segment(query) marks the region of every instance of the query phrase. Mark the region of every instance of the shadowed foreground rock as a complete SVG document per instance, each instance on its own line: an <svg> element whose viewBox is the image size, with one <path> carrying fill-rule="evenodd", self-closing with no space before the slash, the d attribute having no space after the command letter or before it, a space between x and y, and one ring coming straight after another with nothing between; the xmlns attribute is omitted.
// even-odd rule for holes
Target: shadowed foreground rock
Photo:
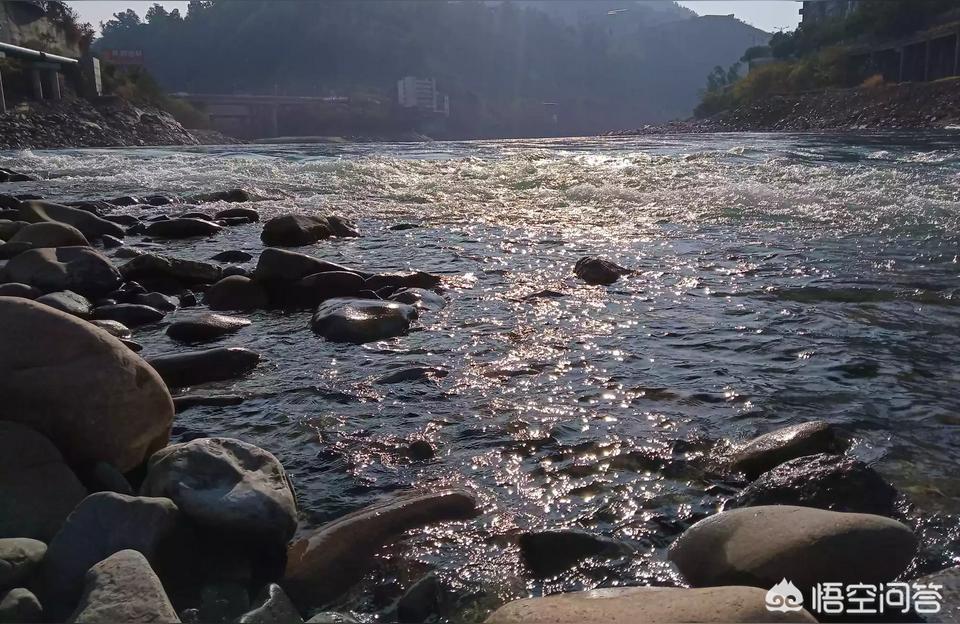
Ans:
<svg viewBox="0 0 960 624"><path fill-rule="evenodd" d="M24 251L9 261L0 274L0 280L30 285L46 293L70 290L88 297L97 297L105 295L115 289L122 282L120 273L105 256L88 247L61 247L59 248L41 248Z"/></svg>
<svg viewBox="0 0 960 624"><path fill-rule="evenodd" d="M0 297L0 394L3 398L3 418L28 425L44 433L69 460L77 462L102 460L125 472L132 469L168 442L174 411L169 391L155 371L117 339L86 322L30 300Z"/></svg>
<svg viewBox="0 0 960 624"><path fill-rule="evenodd" d="M748 442L733 454L731 461L731 469L745 474L752 479L782 463L807 455L842 451L845 445L833 426L824 421L813 421L783 428L760 436Z"/></svg>
<svg viewBox="0 0 960 624"><path fill-rule="evenodd" d="M740 509L720 513L696 523L681 535L669 549L669 558L693 586L744 585L768 588L786 577L802 590L823 582L856 583L884 583L894 580L904 571L916 552L918 541L908 527L892 519L874 515L841 513L804 507L766 506Z"/></svg>
<svg viewBox="0 0 960 624"><path fill-rule="evenodd" d="M766 591L757 588L732 586L700 589L646 588L604 589L516 601L502 607L490 616L485 624L635 624L715 623L817 622L806 610L788 613L775 613L768 611L765 605Z"/></svg>
<svg viewBox="0 0 960 624"><path fill-rule="evenodd" d="M169 600L159 579L144 556L135 550L123 550L109 557L90 568L85 577L85 586L79 604L68 622L79 624L168 624L179 623L180 619Z"/></svg>
<svg viewBox="0 0 960 624"><path fill-rule="evenodd" d="M470 492L447 490L433 493L407 495L370 506L334 521L318 529L310 535L291 544L288 550L287 567L281 584L300 608L325 604L336 598L361 578L369 568L372 557L381 546L409 530L436 522L467 519L477 514L477 502Z"/></svg>
<svg viewBox="0 0 960 624"><path fill-rule="evenodd" d="M43 609L37 597L31 592L25 588L15 588L4 594L0 591L0 622L15 624L30 624L43 621Z"/></svg>

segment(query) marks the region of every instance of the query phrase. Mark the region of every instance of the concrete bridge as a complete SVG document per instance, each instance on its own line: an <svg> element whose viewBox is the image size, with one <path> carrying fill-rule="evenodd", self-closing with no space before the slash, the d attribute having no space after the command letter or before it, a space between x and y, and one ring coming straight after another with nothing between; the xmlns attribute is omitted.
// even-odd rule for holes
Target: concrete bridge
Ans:
<svg viewBox="0 0 960 624"><path fill-rule="evenodd" d="M351 100L346 97L319 97L301 96L174 93L171 97L191 103L208 115L213 128L229 135L244 138L273 138L279 136L281 119L286 114L314 110L318 111L340 106L349 106Z"/></svg>

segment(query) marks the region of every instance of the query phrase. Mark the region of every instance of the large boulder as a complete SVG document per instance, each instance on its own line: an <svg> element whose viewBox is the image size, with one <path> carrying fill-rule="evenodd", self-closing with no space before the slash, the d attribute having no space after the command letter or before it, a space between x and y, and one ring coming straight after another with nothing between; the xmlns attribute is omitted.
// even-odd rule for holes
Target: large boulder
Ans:
<svg viewBox="0 0 960 624"><path fill-rule="evenodd" d="M125 472L140 464L156 450L167 444L174 412L169 392L157 373L118 340L86 322L32 301L0 296L0 394L3 398L3 418L31 426L48 436L70 461L78 462L102 460Z"/></svg>
<svg viewBox="0 0 960 624"><path fill-rule="evenodd" d="M457 490L447 490L430 493L401 496L360 510L325 525L306 537L291 544L288 550L287 566L281 585L301 608L307 605L322 605L336 598L362 577L370 567L372 555L386 543L409 530L437 522L468 519L477 514L477 501L471 493Z"/></svg>
<svg viewBox="0 0 960 624"><path fill-rule="evenodd" d="M90 212L80 209L40 200L22 201L19 208L20 220L30 223L53 222L63 223L72 226L81 232L86 239L93 240L105 235L110 235L122 239L125 235L125 231L122 226L102 218Z"/></svg>
<svg viewBox="0 0 960 624"><path fill-rule="evenodd" d="M770 505L791 505L845 512L865 513L892 516L896 510L897 491L874 470L856 458L834 455L820 454L798 458L784 463L762 475L739 494L732 502L732 506L743 507Z"/></svg>
<svg viewBox="0 0 960 624"><path fill-rule="evenodd" d="M182 238L210 236L218 233L222 230L222 226L212 222L196 218L178 218L151 223L146 227L145 234L150 237L175 239Z"/></svg>
<svg viewBox="0 0 960 624"><path fill-rule="evenodd" d="M733 586L696 589L641 587L606 589L555 595L512 602L497 610L486 620L486 624L627 624L724 623L817 622L807 610L791 612L772 612L766 608L766 591L758 588Z"/></svg>
<svg viewBox="0 0 960 624"><path fill-rule="evenodd" d="M189 286L199 284L210 284L220 280L222 273L221 267L208 263L183 259L152 253L138 255L119 268L124 280L146 281L157 280L172 280L182 285Z"/></svg>
<svg viewBox="0 0 960 624"><path fill-rule="evenodd" d="M0 538L0 588L14 587L27 581L42 561L47 549L46 544L38 540L27 538Z"/></svg>
<svg viewBox="0 0 960 624"><path fill-rule="evenodd" d="M53 620L68 614L82 593L84 576L91 567L118 552L130 549L142 553L149 560L156 556L165 539L172 535L177 525L179 513L176 506L169 499L125 496L121 494L101 492L89 496L80 503L50 544L39 571L37 585L42 602Z"/></svg>
<svg viewBox="0 0 960 624"><path fill-rule="evenodd" d="M204 295L204 303L212 310L218 311L235 310L249 310L267 307L269 302L266 292L260 284L240 275L234 275L223 279L211 286Z"/></svg>
<svg viewBox="0 0 960 624"><path fill-rule="evenodd" d="M34 248L19 254L9 261L0 274L3 281L27 284L46 292L52 292L70 290L89 297L100 297L114 290L121 282L120 272L112 264L109 259L89 247Z"/></svg>
<svg viewBox="0 0 960 624"><path fill-rule="evenodd" d="M295 498L282 465L272 454L251 444L228 438L208 438L169 446L155 453L150 459L147 476L141 487L142 495L166 497L174 501L183 513L197 524L219 533L275 546L284 546L294 534L297 522Z"/></svg>
<svg viewBox="0 0 960 624"><path fill-rule="evenodd" d="M370 274L352 270L342 265L317 259L307 255L280 249L268 248L262 252L253 275L254 279L261 282L294 282L313 274L334 271L351 272L358 273L366 279Z"/></svg>
<svg viewBox="0 0 960 624"><path fill-rule="evenodd" d="M54 222L43 222L41 223L34 223L22 228L11 238L9 242L22 242L29 243L34 247L47 248L81 246L89 246L89 242L79 230L67 224Z"/></svg>
<svg viewBox="0 0 960 624"><path fill-rule="evenodd" d="M418 316L417 308L404 304L378 300L339 298L328 300L320 305L314 315L311 324L315 333L333 342L345 342L359 344L385 339L405 334L409 329L410 325Z"/></svg>
<svg viewBox="0 0 960 624"><path fill-rule="evenodd" d="M76 505L86 496L86 490L71 469L66 465L60 452L47 438L31 428L14 422L0 421L0 502L0 538L33 538L44 541L50 540ZM0 582L0 587L7 584Z"/></svg>
<svg viewBox="0 0 960 624"><path fill-rule="evenodd" d="M670 548L669 557L692 586L741 585L769 588L785 578L803 590L822 582L854 583L884 583L894 580L903 572L917 551L918 540L908 527L892 519L874 515L843 513L793 506L762 506L723 512L696 523L681 535Z"/></svg>
<svg viewBox="0 0 960 624"><path fill-rule="evenodd" d="M618 281L621 277L632 273L632 271L616 264L605 259L593 257L585 257L578 260L574 268L574 274L586 283L593 285L609 285Z"/></svg>
<svg viewBox="0 0 960 624"><path fill-rule="evenodd" d="M166 333L170 338L179 342L191 343L211 341L236 332L245 327L252 325L250 321L245 319L215 314L204 314L195 318L176 321L169 326Z"/></svg>
<svg viewBox="0 0 960 624"><path fill-rule="evenodd" d="M114 624L120 622L131 624L170 624L181 622L167 595L161 582L144 556L136 550L122 550L97 563L86 572L82 597L76 609L68 621L72 624Z"/></svg>
<svg viewBox="0 0 960 624"><path fill-rule="evenodd" d="M265 245L294 247L308 245L329 237L333 235L330 223L327 218L308 215L282 215L268 220L264 225L261 235L261 240Z"/></svg>
<svg viewBox="0 0 960 624"><path fill-rule="evenodd" d="M206 350L155 357L148 360L149 364L153 367L170 388L192 386L209 382L235 379L255 369L261 359L258 353L242 348L218 348Z"/></svg>
<svg viewBox="0 0 960 624"><path fill-rule="evenodd" d="M760 436L744 444L733 453L730 463L732 470L745 473L749 478L754 478L782 463L802 456L841 451L844 445L834 427L825 421L812 421L779 429Z"/></svg>

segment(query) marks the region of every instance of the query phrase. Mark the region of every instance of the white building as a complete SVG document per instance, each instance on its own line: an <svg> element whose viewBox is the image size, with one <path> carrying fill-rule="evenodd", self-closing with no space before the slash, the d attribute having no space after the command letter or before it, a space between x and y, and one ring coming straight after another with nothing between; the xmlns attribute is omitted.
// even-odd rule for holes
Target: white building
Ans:
<svg viewBox="0 0 960 624"><path fill-rule="evenodd" d="M448 96L437 91L435 79L431 78L425 79L412 76L407 76L398 81L398 100L401 107L418 109L423 112L448 116L450 111Z"/></svg>

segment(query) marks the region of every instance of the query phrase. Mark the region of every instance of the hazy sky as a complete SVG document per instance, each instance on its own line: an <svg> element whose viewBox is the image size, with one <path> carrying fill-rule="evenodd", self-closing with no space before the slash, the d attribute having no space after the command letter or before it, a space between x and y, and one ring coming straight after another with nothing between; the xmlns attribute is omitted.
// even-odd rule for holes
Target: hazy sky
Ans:
<svg viewBox="0 0 960 624"><path fill-rule="evenodd" d="M701 14L734 14L739 18L758 27L770 31L795 28L799 21L799 3L794 0L689 0L678 3L690 8ZM109 19L113 13L132 8L142 16L155 1L113 0L74 0L69 3L78 10L84 19L97 26L101 21ZM179 7L184 14L187 1L177 1L163 0L159 3L170 9Z"/></svg>

